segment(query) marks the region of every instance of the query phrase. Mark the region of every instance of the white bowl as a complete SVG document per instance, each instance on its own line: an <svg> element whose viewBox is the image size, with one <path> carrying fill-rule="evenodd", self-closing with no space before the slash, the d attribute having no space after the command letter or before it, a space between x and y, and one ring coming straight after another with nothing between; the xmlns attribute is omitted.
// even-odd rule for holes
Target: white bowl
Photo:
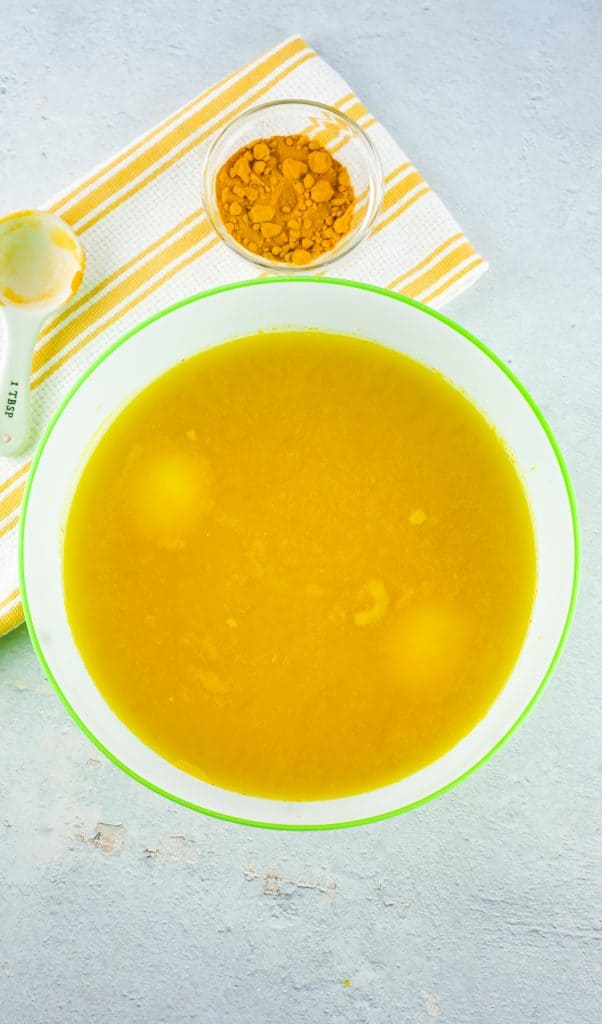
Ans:
<svg viewBox="0 0 602 1024"><path fill-rule="evenodd" d="M396 294L361 284L317 278L283 277L229 285L187 299L141 324L110 348L80 380L54 417L34 460L24 501L20 541L20 567L23 604L33 644L46 672L75 720L101 750L135 779L178 802L213 815L269 827L298 828L335 827L369 821L409 809L446 790L482 763L506 738L530 708L549 677L567 633L576 595L579 557L576 509L568 475L555 441L543 417L520 383L484 345L445 317ZM89 675L75 645L66 616L63 587L61 540L68 504L82 466L104 425L124 402L183 358L228 340L258 331L308 327L371 338L433 367L471 397L505 441L520 470L527 491L535 527L538 567L536 598L528 633L511 676L484 718L447 753L423 769L387 787L345 798L308 802L285 802L237 794L208 784L175 767L142 743L114 714Z"/></svg>

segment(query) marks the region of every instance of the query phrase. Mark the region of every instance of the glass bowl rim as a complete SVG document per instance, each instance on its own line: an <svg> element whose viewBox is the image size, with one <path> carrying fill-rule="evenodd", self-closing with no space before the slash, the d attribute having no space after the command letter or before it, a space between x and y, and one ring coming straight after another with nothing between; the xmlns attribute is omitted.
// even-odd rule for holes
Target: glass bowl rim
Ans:
<svg viewBox="0 0 602 1024"><path fill-rule="evenodd" d="M224 243L233 251L255 265L274 272L301 273L324 267L347 254L366 238L382 205L384 190L384 174L381 159L373 141L361 125L345 113L323 102L300 98L285 98L266 102L252 106L233 117L212 139L204 159L201 174L201 188L203 208L212 227ZM211 162L219 145L232 129L260 112L276 108L296 106L316 108L343 122L364 145L366 152L366 162L370 170L371 188L374 194L372 208L368 207L366 214L355 228L350 231L341 245L329 250L312 262L298 267L291 263L271 260L252 252L239 244L227 230L221 218L215 215L213 195L215 176L210 170Z"/></svg>

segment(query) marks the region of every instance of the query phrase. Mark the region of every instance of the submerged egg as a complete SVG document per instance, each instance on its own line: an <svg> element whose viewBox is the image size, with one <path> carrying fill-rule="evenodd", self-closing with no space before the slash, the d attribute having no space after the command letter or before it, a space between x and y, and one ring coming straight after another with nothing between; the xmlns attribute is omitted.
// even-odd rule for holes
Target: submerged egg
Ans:
<svg viewBox="0 0 602 1024"><path fill-rule="evenodd" d="M202 454L167 447L153 452L138 451L134 453L127 473L125 506L136 527L150 540L170 549L182 548L203 519L213 506L213 482L209 462Z"/></svg>
<svg viewBox="0 0 602 1024"><path fill-rule="evenodd" d="M467 655L468 628L465 619L456 607L434 602L408 609L394 627L389 637L395 672L404 687L424 689L430 686L437 687L453 682Z"/></svg>

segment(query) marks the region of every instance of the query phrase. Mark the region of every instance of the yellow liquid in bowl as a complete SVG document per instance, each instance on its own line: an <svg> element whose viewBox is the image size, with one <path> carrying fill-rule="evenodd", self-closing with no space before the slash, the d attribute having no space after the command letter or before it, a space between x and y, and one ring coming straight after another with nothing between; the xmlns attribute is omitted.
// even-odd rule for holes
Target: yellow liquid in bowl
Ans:
<svg viewBox="0 0 602 1024"><path fill-rule="evenodd" d="M481 719L505 683L523 643L535 591L535 543L529 509L519 476L500 439L476 408L440 375L389 349L356 338L308 332L247 337L210 350L180 364L137 396L110 425L85 467L68 516L64 548L64 579L68 616L76 642L89 671L108 703L132 731L169 761L214 784L243 793L292 800L331 798L369 790L400 779L445 753Z"/></svg>

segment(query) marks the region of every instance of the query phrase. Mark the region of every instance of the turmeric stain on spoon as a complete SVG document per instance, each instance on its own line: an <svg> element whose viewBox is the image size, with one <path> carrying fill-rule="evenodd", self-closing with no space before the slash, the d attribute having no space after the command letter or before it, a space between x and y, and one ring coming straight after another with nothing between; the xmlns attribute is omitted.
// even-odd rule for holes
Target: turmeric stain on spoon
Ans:
<svg viewBox="0 0 602 1024"><path fill-rule="evenodd" d="M83 251L69 232L55 219L43 213L26 210L0 220L0 302L21 306L61 303L74 294L81 282L84 268Z"/></svg>

